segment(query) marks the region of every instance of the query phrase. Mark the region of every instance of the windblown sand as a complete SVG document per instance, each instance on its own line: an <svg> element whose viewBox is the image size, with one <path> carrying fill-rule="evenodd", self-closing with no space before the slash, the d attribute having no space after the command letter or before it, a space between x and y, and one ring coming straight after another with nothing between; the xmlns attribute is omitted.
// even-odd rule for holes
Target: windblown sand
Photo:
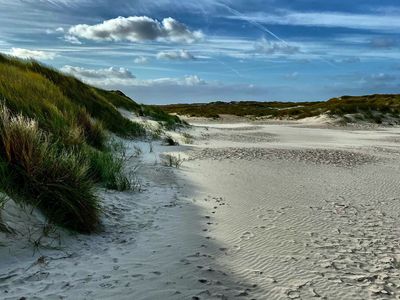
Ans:
<svg viewBox="0 0 400 300"><path fill-rule="evenodd" d="M105 212L103 218L104 230L92 236L76 235L58 230L35 246L34 242L43 221L39 213L22 210L10 201L2 218L17 230L14 234L0 234L0 299L150 299L400 299L400 159L399 128L361 130L325 128L307 124L266 124L246 123L219 124L214 122L197 124L188 132L194 136L194 144L170 147L154 142L152 153L148 144L143 142L129 143L130 152L135 152L134 146L141 147L143 154L129 166L132 170L138 163L137 179L141 190L127 193L99 191ZM163 166L160 162L163 153L171 153L186 159L180 170Z"/></svg>

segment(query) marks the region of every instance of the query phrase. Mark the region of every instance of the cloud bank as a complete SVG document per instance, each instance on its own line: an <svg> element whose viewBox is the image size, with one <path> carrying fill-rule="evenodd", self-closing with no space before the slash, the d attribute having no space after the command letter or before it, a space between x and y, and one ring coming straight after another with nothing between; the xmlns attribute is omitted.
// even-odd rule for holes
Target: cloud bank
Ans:
<svg viewBox="0 0 400 300"><path fill-rule="evenodd" d="M114 67L99 69L91 69L73 66L66 65L59 70L67 74L72 75L85 82L95 85L102 86L102 85L107 86L115 84L120 84L127 85L131 82L136 78L130 71L124 68L120 68Z"/></svg>
<svg viewBox="0 0 400 300"><path fill-rule="evenodd" d="M142 80L137 79L130 71L124 68L120 68L114 67L98 69L91 69L67 65L66 65L60 69L64 73L72 75L85 82L97 86L143 86L147 87L162 86L166 87L171 86L193 86L206 85L207 83L196 75L192 75L181 78L161 78Z"/></svg>

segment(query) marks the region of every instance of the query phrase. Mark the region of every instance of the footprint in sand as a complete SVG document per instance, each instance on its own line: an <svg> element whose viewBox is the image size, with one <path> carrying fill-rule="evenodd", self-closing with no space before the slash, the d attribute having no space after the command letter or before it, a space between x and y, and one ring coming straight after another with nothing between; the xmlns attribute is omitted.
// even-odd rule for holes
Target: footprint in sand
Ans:
<svg viewBox="0 0 400 300"><path fill-rule="evenodd" d="M234 253L238 253L241 249L242 248L238 245L234 245L232 248L231 252Z"/></svg>
<svg viewBox="0 0 400 300"><path fill-rule="evenodd" d="M254 234L248 231L247 231L243 233L240 238L242 239L240 240L248 240L254 237Z"/></svg>

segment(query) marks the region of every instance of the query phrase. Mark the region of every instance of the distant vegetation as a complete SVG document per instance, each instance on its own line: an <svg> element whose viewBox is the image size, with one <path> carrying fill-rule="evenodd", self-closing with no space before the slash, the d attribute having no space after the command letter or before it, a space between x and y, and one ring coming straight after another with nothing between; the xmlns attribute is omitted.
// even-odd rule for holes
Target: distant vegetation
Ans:
<svg viewBox="0 0 400 300"><path fill-rule="evenodd" d="M0 199L0 209L4 204L5 194L22 204L28 203L40 209L52 222L78 232L93 232L99 223L99 203L94 191L95 184L100 184L105 187L119 190L130 189L130 182L123 170L123 155L115 155L116 146L110 141L109 132L122 137L135 138L146 135L146 130L141 124L133 122L123 117L118 110L120 108L134 112L138 115L150 117L166 127L173 128L182 124L179 118L167 114L159 108L138 104L119 91L107 91L87 85L73 77L69 76L30 60L26 61L0 55Z"/></svg>
<svg viewBox="0 0 400 300"><path fill-rule="evenodd" d="M322 114L326 114L332 117L339 117L346 121L350 121L348 114L351 115L356 119L377 123L381 123L384 117L392 117L399 120L400 112L400 95L370 95L368 96L344 96L340 98L336 98L323 102L255 102L251 101L245 102L215 102L204 104L176 104L160 106L165 112L196 117L218 118L221 115L227 114L241 116L261 117L279 119L300 119L310 117L318 116Z"/></svg>

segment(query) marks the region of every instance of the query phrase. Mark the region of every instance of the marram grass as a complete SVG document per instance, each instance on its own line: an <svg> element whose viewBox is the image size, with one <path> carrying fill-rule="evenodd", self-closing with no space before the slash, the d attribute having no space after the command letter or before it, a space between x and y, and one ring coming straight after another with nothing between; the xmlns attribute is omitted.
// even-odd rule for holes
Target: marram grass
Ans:
<svg viewBox="0 0 400 300"><path fill-rule="evenodd" d="M90 232L96 229L99 222L99 209L98 200L93 191L94 186L89 174L89 164L78 154L64 149L60 150L57 144L51 141L47 134L39 128L36 121L19 115L13 116L6 107L2 106L0 110L0 156L3 163L3 171L9 179L3 189L11 196L20 201L26 202L38 208L47 216L50 221L67 228L81 232Z"/></svg>

